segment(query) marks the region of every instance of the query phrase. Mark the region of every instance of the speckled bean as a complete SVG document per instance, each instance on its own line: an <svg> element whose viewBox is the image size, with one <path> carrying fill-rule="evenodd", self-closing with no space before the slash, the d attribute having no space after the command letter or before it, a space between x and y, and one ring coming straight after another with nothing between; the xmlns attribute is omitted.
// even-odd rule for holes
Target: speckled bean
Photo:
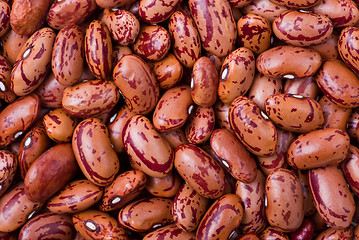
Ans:
<svg viewBox="0 0 359 240"><path fill-rule="evenodd" d="M359 28L355 27L347 27L341 31L338 42L338 49L340 56L347 66L353 71L357 74L359 74L359 65L358 54L359 44L355 39L359 37Z"/></svg>
<svg viewBox="0 0 359 240"><path fill-rule="evenodd" d="M11 28L6 34L1 37L1 40L3 48L3 56L8 60L11 65L13 65L16 59L19 52L28 39L28 36L18 34L14 31Z"/></svg>
<svg viewBox="0 0 359 240"><path fill-rule="evenodd" d="M134 2L136 2L136 0L110 0L112 1L106 0L95 0L97 5L102 8L110 9L119 7L123 7L130 4Z"/></svg>
<svg viewBox="0 0 359 240"><path fill-rule="evenodd" d="M188 143L188 141L184 132L181 128L180 128L172 130L171 130L161 133L163 137L165 137L172 147L175 148L182 144L184 144Z"/></svg>
<svg viewBox="0 0 359 240"><path fill-rule="evenodd" d="M175 196L182 183L182 179L181 178L177 173L178 172L171 172L170 174L163 178L157 178L149 176L147 176L147 179L145 187L148 192L154 196L159 197L171 198Z"/></svg>
<svg viewBox="0 0 359 240"><path fill-rule="evenodd" d="M162 227L158 229L151 232L144 236L143 240L155 240L162 239L181 240L195 240L196 238L195 233L193 232L187 232L179 228L174 224L170 224L170 225Z"/></svg>
<svg viewBox="0 0 359 240"><path fill-rule="evenodd" d="M215 124L215 120L214 111L212 107L205 107L197 106L191 114L188 119L184 128L186 136L187 139L189 143L195 144L199 144L203 143L209 139L214 129Z"/></svg>
<svg viewBox="0 0 359 240"><path fill-rule="evenodd" d="M348 154L347 154L345 159L341 164L342 170L347 181L350 186L352 191L357 194L359 194L359 179L358 170L359 154L359 150L356 146L350 145Z"/></svg>
<svg viewBox="0 0 359 240"><path fill-rule="evenodd" d="M19 96L24 96L34 91L41 83L46 77L51 67L51 57L52 49L55 39L56 34L53 29L45 27L41 29L36 32L28 39L26 43L22 48L18 55L13 67L11 74L11 88L14 93Z"/></svg>
<svg viewBox="0 0 359 240"><path fill-rule="evenodd" d="M274 3L281 6L287 6L285 7L295 8L304 9L312 7L316 5L321 0L270 0Z"/></svg>
<svg viewBox="0 0 359 240"><path fill-rule="evenodd" d="M229 118L230 124L234 132L238 138L247 149L254 154L260 156L269 156L274 154L277 141L277 134L276 129L274 125L269 119L260 109L256 104L246 97L242 96L238 96L232 103L229 112Z"/></svg>
<svg viewBox="0 0 359 240"><path fill-rule="evenodd" d="M249 89L253 81L254 76L255 72L255 58L251 50L241 47L230 53L225 59L222 65L219 76L220 76L220 80L218 88L218 95L220 99L223 103L231 103L236 97L244 95Z"/></svg>
<svg viewBox="0 0 359 240"><path fill-rule="evenodd" d="M254 0L249 3L249 4L242 8L244 14L248 14L252 13L253 14L257 14L264 17L270 21L271 22L273 22L280 14L282 12L289 9L288 7L278 5L269 0Z"/></svg>
<svg viewBox="0 0 359 240"><path fill-rule="evenodd" d="M175 157L174 164L178 172L185 181L190 184L193 189L204 197L213 199L217 198L221 196L225 193L227 183L224 171L220 164L214 160L211 156L202 149L201 148L191 144L184 144L177 147L175 151Z"/></svg>
<svg viewBox="0 0 359 240"><path fill-rule="evenodd" d="M170 17L171 15L178 7L181 4L182 0L175 0L168 2L159 1L153 0L141 0L139 6L139 16L145 21L152 24L159 23L164 21Z"/></svg>
<svg viewBox="0 0 359 240"><path fill-rule="evenodd" d="M173 222L172 211L173 200L169 199L154 197L156 198L150 198L142 199L133 202L121 209L119 213L118 218L120 225L127 229L129 229L138 232L145 232L160 227L164 226Z"/></svg>
<svg viewBox="0 0 359 240"><path fill-rule="evenodd" d="M51 71L48 75L35 91L38 96L40 97L41 104L43 107L52 108L59 108L63 105L61 105L64 91L65 91L66 86L63 85L58 82L54 76L52 72Z"/></svg>
<svg viewBox="0 0 359 240"><path fill-rule="evenodd" d="M130 109L139 114L146 114L152 111L155 107L159 98L159 86L155 75L148 65L144 60L139 57L135 55L125 55L116 65L113 71L113 79L116 85L120 90L126 102Z"/></svg>
<svg viewBox="0 0 359 240"><path fill-rule="evenodd" d="M316 236L315 240L334 240L338 239L345 240L352 240L354 236L353 228L355 228L352 226L351 226L344 228L340 229L336 228L329 228L323 231L318 235Z"/></svg>
<svg viewBox="0 0 359 240"><path fill-rule="evenodd" d="M295 231L290 234L290 238L293 240L309 240L313 239L314 235L314 225L313 221L308 218L305 218L302 223L300 227Z"/></svg>
<svg viewBox="0 0 359 240"><path fill-rule="evenodd" d="M297 175L301 184L303 192L304 212L305 216L309 216L316 212L316 208L315 208L312 195L310 191L308 180L308 170L293 169L292 171Z"/></svg>
<svg viewBox="0 0 359 240"><path fill-rule="evenodd" d="M205 198L199 194L187 183L184 183L179 189L174 199L172 212L174 221L177 227L187 232L190 232L196 229L206 211L209 206L209 202L207 198Z"/></svg>
<svg viewBox="0 0 359 240"><path fill-rule="evenodd" d="M3 57L0 54L0 99L2 99L6 102L10 103L14 101L17 97L11 88L11 72L12 68L7 59ZM1 5L1 1L0 3Z"/></svg>
<svg viewBox="0 0 359 240"><path fill-rule="evenodd" d="M239 226L243 216L243 208L241 204L240 200L238 196L234 194L226 194L219 198L212 204L203 217L200 223L196 232L196 239L201 239L205 240L214 239L225 239L229 236L233 229Z"/></svg>
<svg viewBox="0 0 359 240"><path fill-rule="evenodd" d="M213 106L215 113L215 119L216 125L220 128L224 128L231 132L233 132L230 125L228 115L230 107L230 104L224 104L222 101L218 100L217 100L215 104Z"/></svg>
<svg viewBox="0 0 359 240"><path fill-rule="evenodd" d="M268 226L265 230L261 232L259 236L260 240L289 240L288 236L281 231L277 229L270 226Z"/></svg>
<svg viewBox="0 0 359 240"><path fill-rule="evenodd" d="M17 173L18 162L15 155L9 151L5 150L0 150L0 197L4 194L11 185L15 177L16 171Z"/></svg>
<svg viewBox="0 0 359 240"><path fill-rule="evenodd" d="M340 228L344 228L350 226L355 210L355 206L354 199L342 172L337 166L328 166L319 168L310 169L308 173L309 186L311 191L316 208L320 215L329 227Z"/></svg>

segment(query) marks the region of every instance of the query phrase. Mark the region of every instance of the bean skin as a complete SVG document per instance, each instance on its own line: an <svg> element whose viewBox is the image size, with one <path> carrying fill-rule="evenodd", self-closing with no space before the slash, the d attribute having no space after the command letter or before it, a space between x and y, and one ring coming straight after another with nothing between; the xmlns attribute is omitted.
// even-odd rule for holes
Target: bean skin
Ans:
<svg viewBox="0 0 359 240"><path fill-rule="evenodd" d="M215 122L214 111L212 107L205 107L197 106L194 111L190 116L188 119L184 128L186 136L187 139L189 143L195 144L199 144L203 143L209 139L214 129Z"/></svg>
<svg viewBox="0 0 359 240"><path fill-rule="evenodd" d="M3 46L3 56L8 60L11 65L13 65L16 59L19 52L28 39L28 36L18 34L14 31L11 28L6 34L1 37L1 41Z"/></svg>
<svg viewBox="0 0 359 240"><path fill-rule="evenodd" d="M0 99L2 99L9 103L14 102L17 97L11 88L11 66L7 60L7 59L1 56L0 57Z"/></svg>
<svg viewBox="0 0 359 240"><path fill-rule="evenodd" d="M174 224L170 224L170 225L165 226L153 231L149 233L144 236L143 240L154 240L163 239L182 240L195 240L196 238L195 233L191 232L187 232L179 228Z"/></svg>
<svg viewBox="0 0 359 240"><path fill-rule="evenodd" d="M182 0L176 0L169 2L165 2L153 0L142 0L141 2L140 0L139 10L139 14L142 19L147 22L153 24L162 22L169 18L171 15L178 7L181 4Z"/></svg>
<svg viewBox="0 0 359 240"><path fill-rule="evenodd" d="M341 164L341 167L344 174L349 185L350 185L351 189L354 193L359 194L359 177L357 174L358 170L357 169L359 158L359 150L356 146L350 145L348 154L347 155L345 159Z"/></svg>
<svg viewBox="0 0 359 240"><path fill-rule="evenodd" d="M18 164L18 162L15 155L9 151L5 150L0 150L0 197L4 194L11 185L14 179L17 170Z"/></svg>

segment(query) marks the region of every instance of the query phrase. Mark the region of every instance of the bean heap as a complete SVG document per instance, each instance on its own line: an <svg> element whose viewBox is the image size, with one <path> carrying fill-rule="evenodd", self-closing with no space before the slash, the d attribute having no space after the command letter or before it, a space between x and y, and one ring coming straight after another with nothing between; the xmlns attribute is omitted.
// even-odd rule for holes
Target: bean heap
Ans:
<svg viewBox="0 0 359 240"><path fill-rule="evenodd" d="M158 240L175 239L262 240L359 239L359 214L357 210L359 190L359 19L358 0L64 0L0 0L0 37L2 44L0 59L0 239L135 239Z"/></svg>

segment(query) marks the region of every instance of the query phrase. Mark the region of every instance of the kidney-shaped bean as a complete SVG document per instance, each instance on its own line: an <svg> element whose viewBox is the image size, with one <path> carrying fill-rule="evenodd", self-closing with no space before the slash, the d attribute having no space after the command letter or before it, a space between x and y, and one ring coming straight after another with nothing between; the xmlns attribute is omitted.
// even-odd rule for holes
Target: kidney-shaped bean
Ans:
<svg viewBox="0 0 359 240"><path fill-rule="evenodd" d="M345 159L341 164L342 170L344 174L347 181L351 188L351 190L357 194L359 194L359 177L358 173L359 159L359 149L353 145L350 145L348 154L347 155Z"/></svg>
<svg viewBox="0 0 359 240"><path fill-rule="evenodd" d="M157 240L162 238L166 239L177 240L195 240L196 238L195 233L193 232L188 232L183 230L179 228L174 224L170 224L170 225L165 226L151 232L144 236L143 240Z"/></svg>
<svg viewBox="0 0 359 240"><path fill-rule="evenodd" d="M185 131L186 137L189 143L196 144L200 144L206 141L210 138L211 134L214 129L215 125L215 120L214 111L212 107L205 107L197 106L193 113L191 114L186 123L185 127Z"/></svg>
<svg viewBox="0 0 359 240"><path fill-rule="evenodd" d="M338 51L342 59L349 68L357 74L359 74L359 63L358 54L359 44L355 39L359 37L359 28L355 27L347 27L341 31L338 42Z"/></svg>
<svg viewBox="0 0 359 240"><path fill-rule="evenodd" d="M12 183L14 178L17 171L18 162L16 157L14 154L7 150L0 150L0 197L5 193Z"/></svg>
<svg viewBox="0 0 359 240"><path fill-rule="evenodd" d="M140 2L138 12L139 12L139 16L145 21L152 24L162 22L169 18L171 15L178 7L181 4L182 0L176 0L168 2L165 2L153 0L143 0L141 1Z"/></svg>

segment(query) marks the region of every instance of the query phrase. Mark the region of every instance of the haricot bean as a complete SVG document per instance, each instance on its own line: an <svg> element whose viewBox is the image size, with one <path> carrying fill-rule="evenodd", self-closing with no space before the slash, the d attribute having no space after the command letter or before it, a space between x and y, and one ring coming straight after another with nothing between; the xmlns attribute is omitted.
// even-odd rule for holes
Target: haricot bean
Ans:
<svg viewBox="0 0 359 240"><path fill-rule="evenodd" d="M311 240L348 239L359 238L359 215L356 209L359 203L359 0L49 0L2 0L0 4L0 216L0 239L81 239L164 240L168 239L193 240Z"/></svg>

